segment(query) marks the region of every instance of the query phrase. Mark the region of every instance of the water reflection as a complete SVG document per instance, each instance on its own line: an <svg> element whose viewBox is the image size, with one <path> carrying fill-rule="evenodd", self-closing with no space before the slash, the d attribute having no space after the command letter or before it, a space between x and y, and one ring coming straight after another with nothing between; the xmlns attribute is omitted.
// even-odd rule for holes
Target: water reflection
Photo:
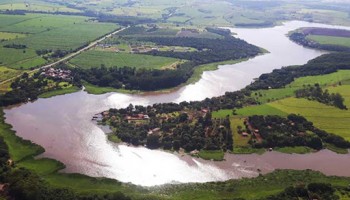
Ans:
<svg viewBox="0 0 350 200"><path fill-rule="evenodd" d="M187 156L181 156L157 150L150 150L143 148L137 148L113 144L107 141L105 133L90 121L94 114L113 107L117 108L124 107L131 103L145 105L164 102L176 102L198 100L223 94L227 91L234 91L244 87L261 74L283 66L303 64L325 52L308 49L295 44L284 35L297 28L309 26L332 27L325 25L302 22L289 22L279 27L260 29L231 29L241 38L253 44L268 50L269 54L262 55L238 64L221 66L219 70L204 73L202 79L195 84L186 86L170 93L158 94L130 95L115 93L100 95L90 95L82 92L46 99L40 99L36 102L5 110L8 123L12 124L18 135L26 139L31 140L44 147L46 151L43 156L56 159L67 165L66 172L76 172L86 174L91 176L115 178L121 181L147 186L178 182L197 182L218 181L243 177L249 177L258 175L258 170L264 173L269 172L277 168L306 169L315 169L331 175L339 175L350 176L350 162L349 155L340 155L327 151L322 151L315 154L301 155L289 155L272 152L261 155L226 155L224 162L217 162L205 161ZM335 166L331 163L342 163Z"/></svg>

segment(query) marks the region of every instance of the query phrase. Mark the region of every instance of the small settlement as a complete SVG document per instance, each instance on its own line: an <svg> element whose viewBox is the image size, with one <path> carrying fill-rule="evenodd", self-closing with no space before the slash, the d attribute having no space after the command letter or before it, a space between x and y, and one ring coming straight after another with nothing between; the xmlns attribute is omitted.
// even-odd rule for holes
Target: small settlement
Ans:
<svg viewBox="0 0 350 200"><path fill-rule="evenodd" d="M66 70L58 68L54 68L50 67L52 68L47 68L40 74L46 77L53 78L61 79L67 81L71 81L72 79L72 74L71 70Z"/></svg>

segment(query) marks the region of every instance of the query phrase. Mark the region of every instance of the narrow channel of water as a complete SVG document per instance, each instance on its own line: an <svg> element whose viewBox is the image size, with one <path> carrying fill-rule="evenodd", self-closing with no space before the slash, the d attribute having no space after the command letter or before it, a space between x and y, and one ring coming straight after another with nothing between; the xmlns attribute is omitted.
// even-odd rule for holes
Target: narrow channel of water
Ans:
<svg viewBox="0 0 350 200"><path fill-rule="evenodd" d="M42 156L56 159L67 165L65 172L75 172L98 177L107 177L144 186L158 185L168 183L175 183L219 181L235 178L256 176L258 169L264 173L273 171L275 169L311 169L318 170L330 175L350 176L350 154L339 155L326 150L307 155L283 154L275 152L269 152L262 155L226 155L226 161L220 162L214 162L195 159L188 156L181 156L157 150L151 150L120 145L110 143L101 129L91 122L91 118L94 114L113 107L117 108L124 107L131 103L145 105L164 102L176 102L198 100L223 94L227 91L234 91L242 88L249 84L252 80L262 74L284 66L304 64L309 60L323 54L324 52L305 48L292 42L285 36L290 31L302 27L335 27L333 26L295 21L277 27L260 29L245 29L235 28L231 29L240 38L271 52L234 65L220 66L219 70L204 73L201 80L195 84L189 85L171 93L162 94L130 95L115 93L100 95L90 95L82 91L77 93L54 97L49 99L43 99L17 107L5 110L8 123L12 124L18 135L34 142L44 147L46 151ZM342 165L334 165L334 163L342 163Z"/></svg>

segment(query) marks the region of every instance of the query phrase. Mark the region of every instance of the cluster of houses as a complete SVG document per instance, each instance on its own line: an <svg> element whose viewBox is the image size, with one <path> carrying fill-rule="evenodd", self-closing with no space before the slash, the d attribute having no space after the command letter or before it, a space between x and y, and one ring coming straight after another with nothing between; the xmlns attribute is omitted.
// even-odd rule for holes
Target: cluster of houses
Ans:
<svg viewBox="0 0 350 200"><path fill-rule="evenodd" d="M54 68L50 67L52 68L46 68L41 74L41 75L52 78L56 78L68 81L72 80L72 74L71 70L66 70L58 68Z"/></svg>
<svg viewBox="0 0 350 200"><path fill-rule="evenodd" d="M161 48L164 46L160 46L158 47L159 46L154 47L147 45L130 45L131 51L131 53L144 53L154 50L158 51L160 47Z"/></svg>
<svg viewBox="0 0 350 200"><path fill-rule="evenodd" d="M129 123L134 122L132 121L147 120L151 118L147 115L143 114L136 114L134 115L129 115L125 116L125 120L129 121L127 122Z"/></svg>

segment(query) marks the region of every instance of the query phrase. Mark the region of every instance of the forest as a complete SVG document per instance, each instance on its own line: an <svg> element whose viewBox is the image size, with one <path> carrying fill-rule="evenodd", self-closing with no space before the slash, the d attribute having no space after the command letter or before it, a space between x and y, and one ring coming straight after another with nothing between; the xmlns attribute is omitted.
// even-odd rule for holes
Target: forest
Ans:
<svg viewBox="0 0 350 200"><path fill-rule="evenodd" d="M222 39L220 38L213 39L207 38L173 37L174 38L156 37L139 37L138 40L143 41L150 42L154 43L158 45L175 46L190 47L197 49L199 51L189 52L158 51L154 50L143 54L146 54L156 56L171 57L185 60L189 60L193 62L198 65L229 60L233 60L252 57L258 55L262 51L257 47L252 45L242 40L233 37L229 35Z"/></svg>
<svg viewBox="0 0 350 200"><path fill-rule="evenodd" d="M232 137L229 119L213 119L209 110L205 109L198 110L188 109L170 103L166 105L162 104L160 109L159 105L145 107L141 106L135 106L131 105L124 109L110 109L107 116L106 114L102 121L112 127L118 137L124 142L136 145L144 145L151 149L156 149L160 148L168 150L174 150L178 151L181 148L188 152L195 150L222 150L224 151L232 149Z"/></svg>
<svg viewBox="0 0 350 200"><path fill-rule="evenodd" d="M166 70L159 70L155 69L151 70L143 69L138 69L131 67L119 67L107 68L103 66L89 69L76 68L72 70L78 75L81 79L95 85L102 87L112 87L118 89L136 90L149 91L158 90L162 89L175 87L187 81L191 76L193 72L193 65L190 63L186 63L182 64L178 64L177 69L173 70L168 69Z"/></svg>
<svg viewBox="0 0 350 200"><path fill-rule="evenodd" d="M284 191L276 195L273 195L266 198L260 199L263 200L283 200L288 199L292 200L303 199L315 199L319 200L323 199L336 200L340 198L336 194L336 190L331 184L323 183L310 183L306 185L304 184L298 184L294 186L287 187Z"/></svg>

